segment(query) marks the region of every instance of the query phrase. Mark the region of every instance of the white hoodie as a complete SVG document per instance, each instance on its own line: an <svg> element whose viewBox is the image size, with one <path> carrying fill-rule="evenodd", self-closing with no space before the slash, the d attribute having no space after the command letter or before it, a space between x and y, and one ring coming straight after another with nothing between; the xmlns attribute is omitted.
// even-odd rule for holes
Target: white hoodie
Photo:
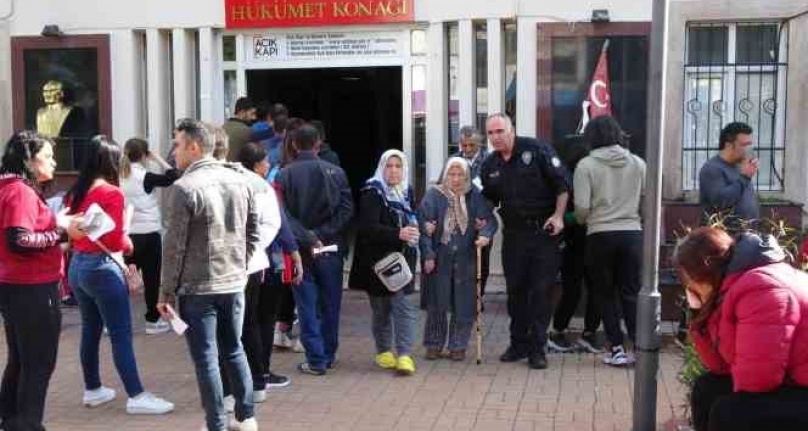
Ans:
<svg viewBox="0 0 808 431"><path fill-rule="evenodd" d="M121 181L121 187L125 195L127 204L132 206L134 211L128 234L146 234L160 232L162 228L161 212L158 199L157 193L153 191L150 195L144 191L143 181L147 170L140 162L131 164L131 172L129 176Z"/></svg>

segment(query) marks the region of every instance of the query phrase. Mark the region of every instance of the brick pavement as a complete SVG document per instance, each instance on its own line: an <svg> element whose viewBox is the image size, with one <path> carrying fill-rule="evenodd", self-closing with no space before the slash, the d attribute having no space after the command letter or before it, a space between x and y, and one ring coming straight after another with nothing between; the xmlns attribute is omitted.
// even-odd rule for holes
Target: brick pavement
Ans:
<svg viewBox="0 0 808 431"><path fill-rule="evenodd" d="M491 295L486 311L484 363L478 367L471 358L464 363L418 361L418 374L408 378L397 377L375 368L372 362L373 344L370 334L369 307L363 294L350 292L345 295L339 362L336 370L326 377L302 376L293 370L303 355L285 352L274 355L274 372L290 375L294 382L290 387L270 392L266 403L259 405L257 415L261 430L305 431L441 430L516 431L545 430L594 431L629 430L631 421L631 396L633 371L603 366L600 356L585 354L549 355L550 367L547 371L530 371L524 363L502 364L495 358L506 347L508 322L503 295ZM184 341L175 335L146 336L140 322L136 328L135 347L140 370L146 388L174 402L177 410L166 416L130 416L126 414L122 387L112 365L108 339L102 339L102 375L105 384L118 390L119 399L95 410L81 407L81 373L78 359L79 319L77 309L66 309L57 369L51 384L46 414L48 431L131 431L163 429L197 431L203 422L193 371ZM661 425L682 416L683 389L675 378L680 361L675 348L670 346L662 353L659 379L658 418ZM659 428L670 429L670 423Z"/></svg>

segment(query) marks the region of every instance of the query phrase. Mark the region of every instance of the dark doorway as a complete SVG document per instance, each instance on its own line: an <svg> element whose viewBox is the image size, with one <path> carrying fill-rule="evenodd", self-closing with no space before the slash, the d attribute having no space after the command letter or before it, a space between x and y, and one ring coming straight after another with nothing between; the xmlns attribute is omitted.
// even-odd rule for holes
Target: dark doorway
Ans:
<svg viewBox="0 0 808 431"><path fill-rule="evenodd" d="M248 95L255 101L281 102L288 106L291 116L311 120L317 119L324 123L326 130L326 140L339 155L342 167L346 172L355 195L361 186L375 171L377 161L382 152L391 148L402 149L402 76L400 67L362 67L357 68L289 69L247 71L247 83Z"/></svg>

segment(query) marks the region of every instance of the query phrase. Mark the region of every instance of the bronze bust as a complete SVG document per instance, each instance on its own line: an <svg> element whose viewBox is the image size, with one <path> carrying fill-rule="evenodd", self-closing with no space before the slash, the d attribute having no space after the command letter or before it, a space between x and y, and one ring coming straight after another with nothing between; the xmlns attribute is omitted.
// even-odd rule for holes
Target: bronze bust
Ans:
<svg viewBox="0 0 808 431"><path fill-rule="evenodd" d="M62 82L51 80L44 85L42 90L45 107L41 108L37 111L37 132L45 136L55 138L61 136L63 127L73 108L64 104L64 94Z"/></svg>

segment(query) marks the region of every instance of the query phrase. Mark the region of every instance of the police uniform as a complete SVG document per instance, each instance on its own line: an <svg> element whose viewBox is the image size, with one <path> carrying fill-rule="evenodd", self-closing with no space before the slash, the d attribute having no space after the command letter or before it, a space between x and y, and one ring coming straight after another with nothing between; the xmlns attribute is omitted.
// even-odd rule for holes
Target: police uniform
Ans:
<svg viewBox="0 0 808 431"><path fill-rule="evenodd" d="M527 137L516 137L511 158L506 162L498 152L493 153L484 161L481 171L483 194L498 207L503 223L503 243L502 258L508 294L508 311L510 318L511 347L524 356L534 352L543 352L547 339L547 327L551 313L548 297L549 290L555 282L561 259L558 236L552 236L542 228L554 212L558 195L567 192L570 187L568 174L552 146Z"/></svg>

